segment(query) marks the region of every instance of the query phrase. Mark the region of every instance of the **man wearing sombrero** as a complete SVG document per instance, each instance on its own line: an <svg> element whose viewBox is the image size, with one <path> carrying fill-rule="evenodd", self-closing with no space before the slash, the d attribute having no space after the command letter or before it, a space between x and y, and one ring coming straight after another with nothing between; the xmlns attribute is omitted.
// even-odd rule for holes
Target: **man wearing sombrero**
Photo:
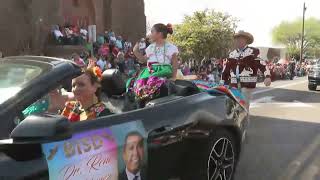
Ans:
<svg viewBox="0 0 320 180"><path fill-rule="evenodd" d="M249 110L252 89L256 88L258 69L264 74L265 78L264 82L266 86L271 86L270 71L266 67L266 63L259 58L259 49L247 46L253 43L254 37L249 33L244 31L240 31L234 35L236 49L230 53L222 75L222 80L224 84L239 88L245 96L247 103L247 107Z"/></svg>

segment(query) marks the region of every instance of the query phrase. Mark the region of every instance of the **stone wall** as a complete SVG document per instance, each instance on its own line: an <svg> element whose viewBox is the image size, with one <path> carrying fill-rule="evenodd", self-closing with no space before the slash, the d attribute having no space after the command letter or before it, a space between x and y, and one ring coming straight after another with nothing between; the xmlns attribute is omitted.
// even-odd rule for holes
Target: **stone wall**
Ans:
<svg viewBox="0 0 320 180"><path fill-rule="evenodd" d="M142 0L113 0L112 3L112 18L111 22L112 24L111 26L113 31L124 36L124 38L127 38L132 41L136 41L142 37L145 36L146 32L146 18L144 12L144 1Z"/></svg>
<svg viewBox="0 0 320 180"><path fill-rule="evenodd" d="M28 12L29 7L27 2L23 0L1 0L0 13L0 51L2 51L4 55L8 54L12 54L18 51L18 50L22 50L26 48L31 38L31 31L30 33L31 25L30 15Z"/></svg>
<svg viewBox="0 0 320 180"><path fill-rule="evenodd" d="M144 0L1 0L0 13L0 51L2 51L5 56L21 54L42 54L48 43L48 39L52 25L57 24L61 25L68 21L73 21L82 22L79 24L97 24L97 33L102 33L106 30L112 29L114 32L130 40L135 41L141 37L145 36L146 22L146 18L144 12ZM78 6L74 6L75 1Z"/></svg>
<svg viewBox="0 0 320 180"><path fill-rule="evenodd" d="M31 42L32 51L29 53L36 54L41 54L45 48L47 44L49 36L50 36L51 28L53 24L61 24L63 21L63 17L61 13L60 5L58 1L46 0L32 0L31 7L31 30L32 34L31 38L32 38Z"/></svg>

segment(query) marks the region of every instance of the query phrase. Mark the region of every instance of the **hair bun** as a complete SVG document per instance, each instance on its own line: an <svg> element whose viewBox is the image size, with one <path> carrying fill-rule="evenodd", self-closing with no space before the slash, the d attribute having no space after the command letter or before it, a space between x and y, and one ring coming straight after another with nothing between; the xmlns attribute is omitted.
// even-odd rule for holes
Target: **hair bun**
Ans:
<svg viewBox="0 0 320 180"><path fill-rule="evenodd" d="M173 34L173 28L172 24L168 23L167 26L167 30L169 34Z"/></svg>

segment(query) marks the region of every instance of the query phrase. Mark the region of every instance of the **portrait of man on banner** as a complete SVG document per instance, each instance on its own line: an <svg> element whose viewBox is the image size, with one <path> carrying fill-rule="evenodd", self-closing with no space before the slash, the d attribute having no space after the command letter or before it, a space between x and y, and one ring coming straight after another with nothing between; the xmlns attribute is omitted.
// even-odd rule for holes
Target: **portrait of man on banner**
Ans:
<svg viewBox="0 0 320 180"><path fill-rule="evenodd" d="M119 175L119 180L146 180L146 170L144 166L144 155L145 157L144 142L143 137L139 132L135 131L128 133L125 138L124 146L122 152L123 161L125 162L125 168Z"/></svg>

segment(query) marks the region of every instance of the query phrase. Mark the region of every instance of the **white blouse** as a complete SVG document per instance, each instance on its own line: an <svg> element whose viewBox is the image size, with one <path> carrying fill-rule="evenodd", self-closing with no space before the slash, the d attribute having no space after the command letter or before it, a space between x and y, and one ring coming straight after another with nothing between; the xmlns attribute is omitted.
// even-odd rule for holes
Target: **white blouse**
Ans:
<svg viewBox="0 0 320 180"><path fill-rule="evenodd" d="M158 47L157 47L155 43L150 44L146 50L146 55L148 59L148 62L163 64L171 64L171 61L174 54L178 55L177 54L179 53L178 48L174 45L170 43L166 42L164 46Z"/></svg>

